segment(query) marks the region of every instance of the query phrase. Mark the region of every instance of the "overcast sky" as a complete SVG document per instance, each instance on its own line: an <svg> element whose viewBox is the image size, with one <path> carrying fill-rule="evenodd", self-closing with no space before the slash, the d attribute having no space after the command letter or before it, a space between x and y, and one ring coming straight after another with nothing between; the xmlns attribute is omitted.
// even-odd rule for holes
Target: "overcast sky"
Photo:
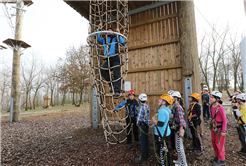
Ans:
<svg viewBox="0 0 246 166"><path fill-rule="evenodd" d="M59 57L65 57L65 50L70 46L78 46L81 44L86 44L86 38L88 34L88 21L62 0L33 0L34 4L29 7L25 7L26 11L24 15L23 21L22 40L31 45L32 47L24 51L24 56L29 57L32 52L36 52L48 64L55 64L55 63ZM243 0L195 0L194 2L196 7L195 9L198 41L204 33L202 32L207 29L211 29L207 21L211 24L217 22L218 26L222 27L229 23L233 28L236 31L240 34L246 29L246 21L244 9ZM3 12L3 4L0 4L0 45L6 45L1 42L8 38L14 38L6 18ZM13 52L8 48L7 50L1 51L2 62L6 62L8 66L12 67L12 60ZM12 4L7 6L11 8ZM202 15L197 11L199 10L202 14Z"/></svg>

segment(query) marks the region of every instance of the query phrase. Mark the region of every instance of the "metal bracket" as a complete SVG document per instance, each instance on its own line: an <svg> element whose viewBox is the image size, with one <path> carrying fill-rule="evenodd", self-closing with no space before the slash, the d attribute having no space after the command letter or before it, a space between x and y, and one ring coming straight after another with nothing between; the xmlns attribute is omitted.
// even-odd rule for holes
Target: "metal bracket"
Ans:
<svg viewBox="0 0 246 166"><path fill-rule="evenodd" d="M93 105L92 110L93 116L92 114L93 120L93 129L98 129L98 107L97 100L97 96L95 88L93 88L92 103L93 101L92 107Z"/></svg>
<svg viewBox="0 0 246 166"><path fill-rule="evenodd" d="M188 96L192 93L192 81L190 76L189 78L185 78L184 82L185 84L185 101L187 107L188 105L189 100ZM192 138L192 135L190 130L189 127L186 127L187 131L187 136L188 138ZM186 117L188 117L188 113L187 111L189 110L187 110L185 111ZM188 124L188 122L185 123Z"/></svg>

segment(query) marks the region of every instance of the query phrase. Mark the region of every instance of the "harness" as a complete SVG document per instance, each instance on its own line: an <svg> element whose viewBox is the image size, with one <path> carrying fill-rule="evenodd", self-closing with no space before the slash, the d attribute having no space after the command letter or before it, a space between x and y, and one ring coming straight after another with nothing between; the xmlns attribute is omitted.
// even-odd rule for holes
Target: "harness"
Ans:
<svg viewBox="0 0 246 166"><path fill-rule="evenodd" d="M188 111L189 116L192 116L192 111L194 107L197 103L195 102L192 106ZM189 125L192 120L192 117L189 121Z"/></svg>
<svg viewBox="0 0 246 166"><path fill-rule="evenodd" d="M218 111L220 107L220 106L219 104L216 110L214 117L213 115L210 123L210 129L214 131L218 136L219 146L220 144L220 133L221 133L223 121L216 121L215 119L218 113ZM212 106L211 104L210 111ZM217 125L217 124L221 124L222 125ZM219 130L220 128L221 130Z"/></svg>
<svg viewBox="0 0 246 166"><path fill-rule="evenodd" d="M131 115L131 118L136 118L136 107L138 104L138 102L134 99L132 100L128 99L125 105L126 107L127 109L128 107L128 113L130 117ZM132 108L130 107L133 106ZM133 114L130 114L131 113Z"/></svg>
<svg viewBox="0 0 246 166"><path fill-rule="evenodd" d="M246 133L244 129L244 125L245 127L246 125L242 119L241 117L237 118L243 123L241 124L238 123L241 130L244 135L246 136Z"/></svg>
<svg viewBox="0 0 246 166"><path fill-rule="evenodd" d="M157 160L158 162L162 164L166 161L166 166L168 161L167 160L167 156L168 150L165 139L166 138L167 130L169 125L167 124L166 123L166 127L163 137L161 134L156 124L155 127L156 127L159 137L160 137L162 142L163 142L163 148L161 150L165 153L163 158L161 158L165 160L162 162L161 163L158 159L158 157L156 154ZM159 158L160 160L162 159L160 158ZM165 107L164 109L166 110ZM158 116L158 113L157 114Z"/></svg>

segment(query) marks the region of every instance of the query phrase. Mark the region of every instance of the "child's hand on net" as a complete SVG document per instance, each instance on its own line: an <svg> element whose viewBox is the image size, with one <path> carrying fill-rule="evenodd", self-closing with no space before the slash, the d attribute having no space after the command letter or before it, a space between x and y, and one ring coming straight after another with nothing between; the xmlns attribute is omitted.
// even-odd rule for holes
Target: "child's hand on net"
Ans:
<svg viewBox="0 0 246 166"><path fill-rule="evenodd" d="M99 24L99 29L102 29L102 23Z"/></svg>

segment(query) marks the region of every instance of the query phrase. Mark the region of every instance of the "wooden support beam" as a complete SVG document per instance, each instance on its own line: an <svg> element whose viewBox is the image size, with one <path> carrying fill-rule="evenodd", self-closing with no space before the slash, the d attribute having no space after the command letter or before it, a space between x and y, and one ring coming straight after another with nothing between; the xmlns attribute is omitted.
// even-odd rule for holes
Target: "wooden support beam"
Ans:
<svg viewBox="0 0 246 166"><path fill-rule="evenodd" d="M155 19L147 20L134 24L130 25L129 28L133 28L144 25L156 22L165 20L173 18L178 17L178 13L173 14L169 15L156 18Z"/></svg>
<svg viewBox="0 0 246 166"><path fill-rule="evenodd" d="M166 40L157 42L149 43L150 44L145 44L137 46L133 46L128 48L129 51L139 49L150 47L155 46L166 44L175 43L180 41L180 39L169 39L171 40Z"/></svg>
<svg viewBox="0 0 246 166"><path fill-rule="evenodd" d="M172 65L168 65L162 66L152 67L144 68L132 69L127 72L129 73L144 72L149 71L153 71L167 69L171 69L182 68L182 64L174 64Z"/></svg>
<svg viewBox="0 0 246 166"><path fill-rule="evenodd" d="M163 6L170 3L175 2L173 1L162 1L154 3L138 8L137 8L133 10L131 10L128 12L129 16L132 15L143 12L149 10L162 6ZM142 2L139 1L137 2L133 1L135 6L138 6L135 4L138 4ZM144 3L143 1L142 4L146 4L147 2L147 5L149 1L145 1Z"/></svg>
<svg viewBox="0 0 246 166"><path fill-rule="evenodd" d="M201 90L200 85L200 74L199 70L198 51L197 45L196 26L195 19L194 2L192 1L181 1L178 3L179 19L179 23L180 45L180 54L182 58L182 73L183 75L182 80L183 88L183 92L185 95L184 90L185 90L184 85L184 79L188 77L191 77L192 81L192 92L196 93L200 93ZM204 132L204 125L203 121L202 119L202 124L200 126L200 130L203 134ZM203 119L203 113L202 112L200 118ZM187 96L183 96L184 99L189 97Z"/></svg>

